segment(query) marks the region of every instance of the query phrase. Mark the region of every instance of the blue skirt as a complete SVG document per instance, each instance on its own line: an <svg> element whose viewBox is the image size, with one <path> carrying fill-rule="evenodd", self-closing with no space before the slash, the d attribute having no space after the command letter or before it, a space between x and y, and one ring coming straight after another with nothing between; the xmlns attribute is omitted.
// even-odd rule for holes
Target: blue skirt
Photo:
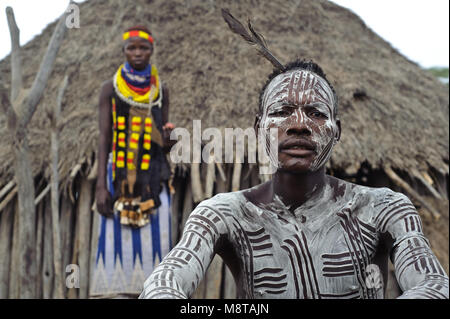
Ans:
<svg viewBox="0 0 450 319"><path fill-rule="evenodd" d="M120 296L138 296L142 291L144 282L154 269L172 248L171 237L171 196L165 185L160 194L161 205L150 217L150 223L140 228L136 228L120 224L120 218L117 211L113 217L107 218L97 213L95 218L100 218L98 233L96 255L91 266L89 289L89 298L112 298ZM108 166L108 190L113 193L111 178L111 162Z"/></svg>

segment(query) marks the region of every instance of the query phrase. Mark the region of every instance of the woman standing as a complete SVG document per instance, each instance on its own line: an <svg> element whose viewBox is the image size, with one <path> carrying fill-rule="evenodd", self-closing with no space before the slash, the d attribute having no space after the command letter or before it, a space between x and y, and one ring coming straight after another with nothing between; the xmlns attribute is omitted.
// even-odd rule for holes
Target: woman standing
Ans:
<svg viewBox="0 0 450 319"><path fill-rule="evenodd" d="M91 273L90 288L90 298L114 298L137 297L142 290L143 282L172 247L170 229L170 194L168 185L170 171L165 154L169 147L169 138L173 125L168 122L169 99L168 90L161 82L156 66L150 63L154 42L151 32L143 26L136 26L126 30L123 36L123 50L126 62L119 67L111 80L104 83L101 90L99 105L99 125L98 176L96 188L96 199L98 211L101 215L97 252Z"/></svg>

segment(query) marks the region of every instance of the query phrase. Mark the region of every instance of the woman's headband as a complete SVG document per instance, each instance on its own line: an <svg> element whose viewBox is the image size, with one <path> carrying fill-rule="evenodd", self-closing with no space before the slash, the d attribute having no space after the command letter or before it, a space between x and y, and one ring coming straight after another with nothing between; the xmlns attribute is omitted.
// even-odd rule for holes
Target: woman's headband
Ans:
<svg viewBox="0 0 450 319"><path fill-rule="evenodd" d="M133 37L139 37L148 40L152 45L154 41L154 40L152 36L146 32L145 31L137 30L132 30L125 32L123 35L123 40L125 41L130 38Z"/></svg>

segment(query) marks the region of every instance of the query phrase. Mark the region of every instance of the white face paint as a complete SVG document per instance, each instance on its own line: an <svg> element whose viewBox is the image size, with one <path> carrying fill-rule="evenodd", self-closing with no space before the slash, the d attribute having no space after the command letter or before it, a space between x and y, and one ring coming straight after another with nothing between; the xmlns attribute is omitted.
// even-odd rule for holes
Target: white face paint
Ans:
<svg viewBox="0 0 450 319"><path fill-rule="evenodd" d="M270 127L277 127L284 133L293 128L308 130L311 133L301 138L306 139L314 144L315 148L315 156L308 170L315 171L322 167L330 157L332 148L337 142L336 138L338 130L335 115L335 99L331 88L324 79L309 71L298 69L277 75L268 85L263 95L262 102L262 116L260 121L261 131L264 134L267 141L269 137L268 133ZM281 166L278 158L278 154L274 154L269 148L265 149L273 165L280 169Z"/></svg>

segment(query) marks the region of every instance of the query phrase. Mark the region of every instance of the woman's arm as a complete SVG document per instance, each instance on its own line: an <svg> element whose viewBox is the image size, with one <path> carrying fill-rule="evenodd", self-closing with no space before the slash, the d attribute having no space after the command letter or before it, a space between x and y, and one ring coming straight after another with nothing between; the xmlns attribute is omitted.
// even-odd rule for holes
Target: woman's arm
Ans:
<svg viewBox="0 0 450 319"><path fill-rule="evenodd" d="M169 152L171 148L177 141L175 140L170 140L170 136L171 132L174 128L173 124L169 122L169 91L167 87L163 82L161 86L162 88L163 93L162 110L162 115L163 133L162 131L163 138L164 148L163 148L165 152Z"/></svg>
<svg viewBox="0 0 450 319"><path fill-rule="evenodd" d="M163 96L162 105L162 122L163 126L167 123L169 122L169 91L167 87L164 83L161 84Z"/></svg>
<svg viewBox="0 0 450 319"><path fill-rule="evenodd" d="M111 196L107 189L107 167L108 157L111 147L112 124L111 99L113 89L113 85L111 81L107 81L102 85L99 101L99 131L98 154L98 169L96 189L96 199L98 212L107 216L113 214Z"/></svg>

